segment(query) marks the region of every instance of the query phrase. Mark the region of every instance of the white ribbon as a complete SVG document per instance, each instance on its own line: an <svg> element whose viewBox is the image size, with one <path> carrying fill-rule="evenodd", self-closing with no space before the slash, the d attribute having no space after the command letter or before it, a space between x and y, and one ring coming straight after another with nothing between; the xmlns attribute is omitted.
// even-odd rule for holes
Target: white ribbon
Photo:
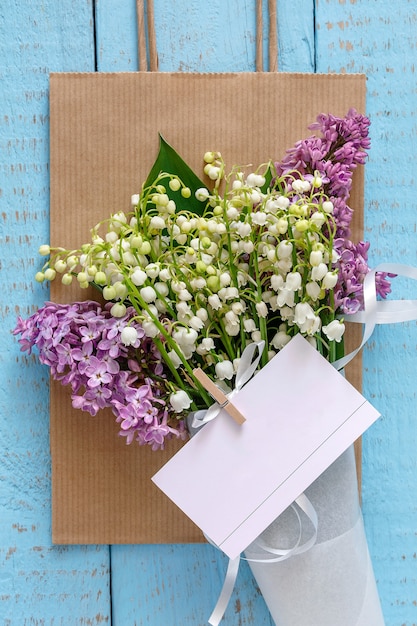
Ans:
<svg viewBox="0 0 417 626"><path fill-rule="evenodd" d="M299 532L297 540L295 544L292 548L286 549L272 548L259 538L254 541L252 547L258 547L265 552L276 556L270 557L266 555L261 558L248 558L239 556L234 559L229 559L228 565L222 589L215 607L207 623L211 626L218 626L224 615L234 589L239 569L240 559L258 563L274 563L282 561L307 551L316 543L318 530L318 517L315 508L305 494L301 494L294 502L291 506L297 516L299 527ZM304 512L312 524L314 532L310 539L300 545L302 534L302 522L299 514L295 506L295 503ZM217 547L208 537L207 539L211 544Z"/></svg>
<svg viewBox="0 0 417 626"><path fill-rule="evenodd" d="M266 552L277 556L271 558L267 556L258 559L250 558L245 558L244 560L261 563L273 563L282 561L296 555L301 554L309 550L316 543L318 531L318 518L316 510L307 496L303 493L297 498L291 506L297 516L299 527L299 533L298 538L294 546L289 549L281 549L273 548L258 537L252 546L259 547ZM312 536L305 543L300 545L303 527L300 516L294 504L297 504L300 509L304 512L312 524L314 531Z"/></svg>
<svg viewBox="0 0 417 626"><path fill-rule="evenodd" d="M226 610L235 585L235 583L238 573L240 561L240 556L233 559L229 559L229 561L225 578L221 592L215 607L208 621L209 626L218 626Z"/></svg>
<svg viewBox="0 0 417 626"><path fill-rule="evenodd" d="M235 380L235 388L226 394L228 399L231 399L235 393L241 389L253 376L259 364L265 344L264 340L252 343L245 348L241 356L237 370ZM197 411L194 415L192 423L192 428L199 428L216 417L220 412L222 407L216 402L206 410L202 411ZM254 358L256 351L258 355Z"/></svg>
<svg viewBox="0 0 417 626"><path fill-rule="evenodd" d="M386 324L417 320L417 300L377 301L375 278L377 273L382 272L410 278L417 280L417 268L397 263L384 263L377 266L366 275L363 286L363 290L364 306L363 310L355 314L350 314L345 316L345 321L364 324L364 331L361 343L359 347L343 357L332 363L335 368L339 370L345 367L358 353L370 338L377 324Z"/></svg>

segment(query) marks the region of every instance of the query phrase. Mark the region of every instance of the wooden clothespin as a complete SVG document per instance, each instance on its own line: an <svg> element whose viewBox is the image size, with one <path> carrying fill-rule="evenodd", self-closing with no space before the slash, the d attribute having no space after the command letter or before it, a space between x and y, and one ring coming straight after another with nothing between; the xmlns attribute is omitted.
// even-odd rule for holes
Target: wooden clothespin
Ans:
<svg viewBox="0 0 417 626"><path fill-rule="evenodd" d="M201 368L196 368L192 371L195 377L210 394L219 405L220 407L225 409L228 414L234 419L237 424L242 425L246 420L242 413L231 403L227 397L214 383L205 373Z"/></svg>

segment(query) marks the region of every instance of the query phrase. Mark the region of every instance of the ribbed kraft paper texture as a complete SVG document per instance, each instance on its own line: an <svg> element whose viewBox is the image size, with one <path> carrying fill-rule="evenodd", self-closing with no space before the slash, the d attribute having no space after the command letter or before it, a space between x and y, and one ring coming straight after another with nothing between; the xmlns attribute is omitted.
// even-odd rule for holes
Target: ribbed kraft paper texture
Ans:
<svg viewBox="0 0 417 626"><path fill-rule="evenodd" d="M311 134L307 127L321 112L344 116L351 107L365 113L366 80L364 75L326 75L265 73L206 74L134 72L128 73L52 74L50 78L50 137L51 245L74 249L90 239L90 228L118 210L129 211L131 194L139 192L157 155L160 133L202 178L203 156L207 150L220 150L227 166L252 164L256 166L271 159L280 160L295 141ZM51 382L51 428L53 539L56 544L183 543L203 541L202 533L155 487L150 478L181 445L174 441L161 453L134 444L126 446L124 439L117 437L118 428L110 409L93 416L71 408L70 392L58 383ZM363 173L361 168L356 173L350 204L355 210L353 240L361 240L363 231ZM61 286L59 279L51 284L51 301L66 302L97 297L97 292ZM346 372L351 383L361 388L361 361L357 356ZM361 328L349 329L347 351L360 343Z"/></svg>

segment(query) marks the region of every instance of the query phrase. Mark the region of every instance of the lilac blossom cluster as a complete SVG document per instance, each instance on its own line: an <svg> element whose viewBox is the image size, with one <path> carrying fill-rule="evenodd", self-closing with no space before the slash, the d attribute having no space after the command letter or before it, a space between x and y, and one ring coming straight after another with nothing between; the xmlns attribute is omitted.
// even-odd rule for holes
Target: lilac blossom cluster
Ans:
<svg viewBox="0 0 417 626"><path fill-rule="evenodd" d="M368 253L369 244L362 241L356 244L350 240L353 211L347 204L351 190L353 173L357 166L365 163L370 145L369 130L370 122L368 118L360 114L354 109L350 109L344 119L330 114L320 114L315 122L309 126L310 130L319 131L322 136L311 136L296 143L293 148L289 149L282 161L275 164L278 177L286 175L312 177L318 172L324 183L323 190L333 204L336 230L334 245L339 255L338 268L338 281L334 291L335 301L335 308L345 314L354 313L363 307L363 282L365 275L369 272ZM383 273L376 273L376 288L378 296L385 298L391 291L388 278L393 276Z"/></svg>
<svg viewBox="0 0 417 626"><path fill-rule="evenodd" d="M67 305L48 302L28 319L19 318L13 333L20 336L19 342L22 350L30 354L35 346L38 352L40 362L49 366L53 378L71 387L72 405L95 416L101 408L111 408L121 429L119 433L129 445L134 440L141 444L150 444L154 450L163 448L165 440L174 437L185 438L185 426L183 420L175 420L175 427L170 423L166 402L167 393L165 385L164 369L160 355L153 341L146 336L140 324L133 319L137 312L132 307L128 308L125 316L119 319L111 315L109 303L102 308L96 301L84 301ZM134 329L132 339L124 342L122 334L125 328Z"/></svg>

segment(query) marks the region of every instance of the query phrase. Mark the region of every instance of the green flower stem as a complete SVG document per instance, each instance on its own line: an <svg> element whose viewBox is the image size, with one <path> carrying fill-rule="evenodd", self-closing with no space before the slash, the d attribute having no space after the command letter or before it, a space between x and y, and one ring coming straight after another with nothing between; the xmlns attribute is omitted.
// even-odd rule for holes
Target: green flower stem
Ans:
<svg viewBox="0 0 417 626"><path fill-rule="evenodd" d="M163 359L169 368L171 373L179 386L181 388L188 392L189 390L185 385L177 370L173 365L169 358L163 343L159 338L155 337L153 340ZM204 389L198 381L196 381L196 386L198 386L198 391L200 395L203 399L208 408L213 402L211 398ZM193 400L192 403L192 409L197 411L198 407Z"/></svg>
<svg viewBox="0 0 417 626"><path fill-rule="evenodd" d="M173 365L169 358L163 343L158 337L155 337L152 339L161 355L165 363L166 363L178 385L183 389L184 384L177 370Z"/></svg>
<svg viewBox="0 0 417 626"><path fill-rule="evenodd" d="M229 220L227 216L227 202L228 186L226 186L223 202L222 201L223 217L224 223L226 227L227 247L229 258L229 268L232 280L233 286L239 290L238 273L234 255L232 251L232 241L231 237L230 224ZM241 317L239 325L240 327L239 336L240 334L240 340L241 354L246 346L246 338L245 331L243 325L243 317Z"/></svg>
<svg viewBox="0 0 417 626"><path fill-rule="evenodd" d="M233 347L230 337L227 333L224 327L223 320L220 320L218 325L216 325L222 342L226 350L228 356L231 361L237 356L236 352Z"/></svg>
<svg viewBox="0 0 417 626"><path fill-rule="evenodd" d="M344 344L344 338L342 337L341 341L338 343L336 343L335 350L335 356L336 360L340 359L341 358L345 355Z"/></svg>
<svg viewBox="0 0 417 626"><path fill-rule="evenodd" d="M336 359L336 342L334 341L329 341L328 350L328 359L331 363L335 361Z"/></svg>
<svg viewBox="0 0 417 626"><path fill-rule="evenodd" d="M298 262L296 243L293 233L293 230L290 223L288 218L288 230L289 236L288 241L293 244L292 253L292 263L293 269L296 269ZM294 298L295 302L299 302L299 297L297 292L296 291Z"/></svg>
<svg viewBox="0 0 417 626"><path fill-rule="evenodd" d="M171 337L159 320L148 307L146 302L142 299L137 288L130 280L127 276L125 276L126 282L129 287L129 295L133 305L137 312L146 311L152 321L158 329L160 333L164 338L169 347L175 352L180 359L183 367L195 384L195 385L208 407L212 403L210 397L201 385L198 380L194 377L193 370L187 361L176 343ZM165 362L174 376L179 386L187 392L187 388L172 363L163 345L162 353ZM134 299L140 306L135 305ZM159 343L158 350L161 346L162 342ZM120 268L122 272L124 268Z"/></svg>
<svg viewBox="0 0 417 626"><path fill-rule="evenodd" d="M267 325L266 318L258 316L259 329L261 334L261 338L265 341L265 349L263 350L261 360L262 366L266 365L268 361L269 344L268 340ZM255 274L255 278L257 287L257 293L259 300L257 301L262 301L262 290L260 273L259 269L258 256L255 250L253 262Z"/></svg>
<svg viewBox="0 0 417 626"><path fill-rule="evenodd" d="M327 224L329 232L329 237L328 241L330 249L329 272L331 269L331 259L333 248L333 243L335 231L334 222L328 219ZM329 341L328 361L333 362L337 359L337 343L334 341ZM331 318L332 322L335 318L335 306L334 289L329 289L329 308L332 313ZM333 224L333 230L331 227Z"/></svg>
<svg viewBox="0 0 417 626"><path fill-rule="evenodd" d="M230 228L230 224L227 215L227 202L225 198L223 201L223 218L226 229L227 245L228 254L229 258L229 267L233 282L234 286L238 289L238 279L237 274L238 274L233 252L232 251L232 245Z"/></svg>

